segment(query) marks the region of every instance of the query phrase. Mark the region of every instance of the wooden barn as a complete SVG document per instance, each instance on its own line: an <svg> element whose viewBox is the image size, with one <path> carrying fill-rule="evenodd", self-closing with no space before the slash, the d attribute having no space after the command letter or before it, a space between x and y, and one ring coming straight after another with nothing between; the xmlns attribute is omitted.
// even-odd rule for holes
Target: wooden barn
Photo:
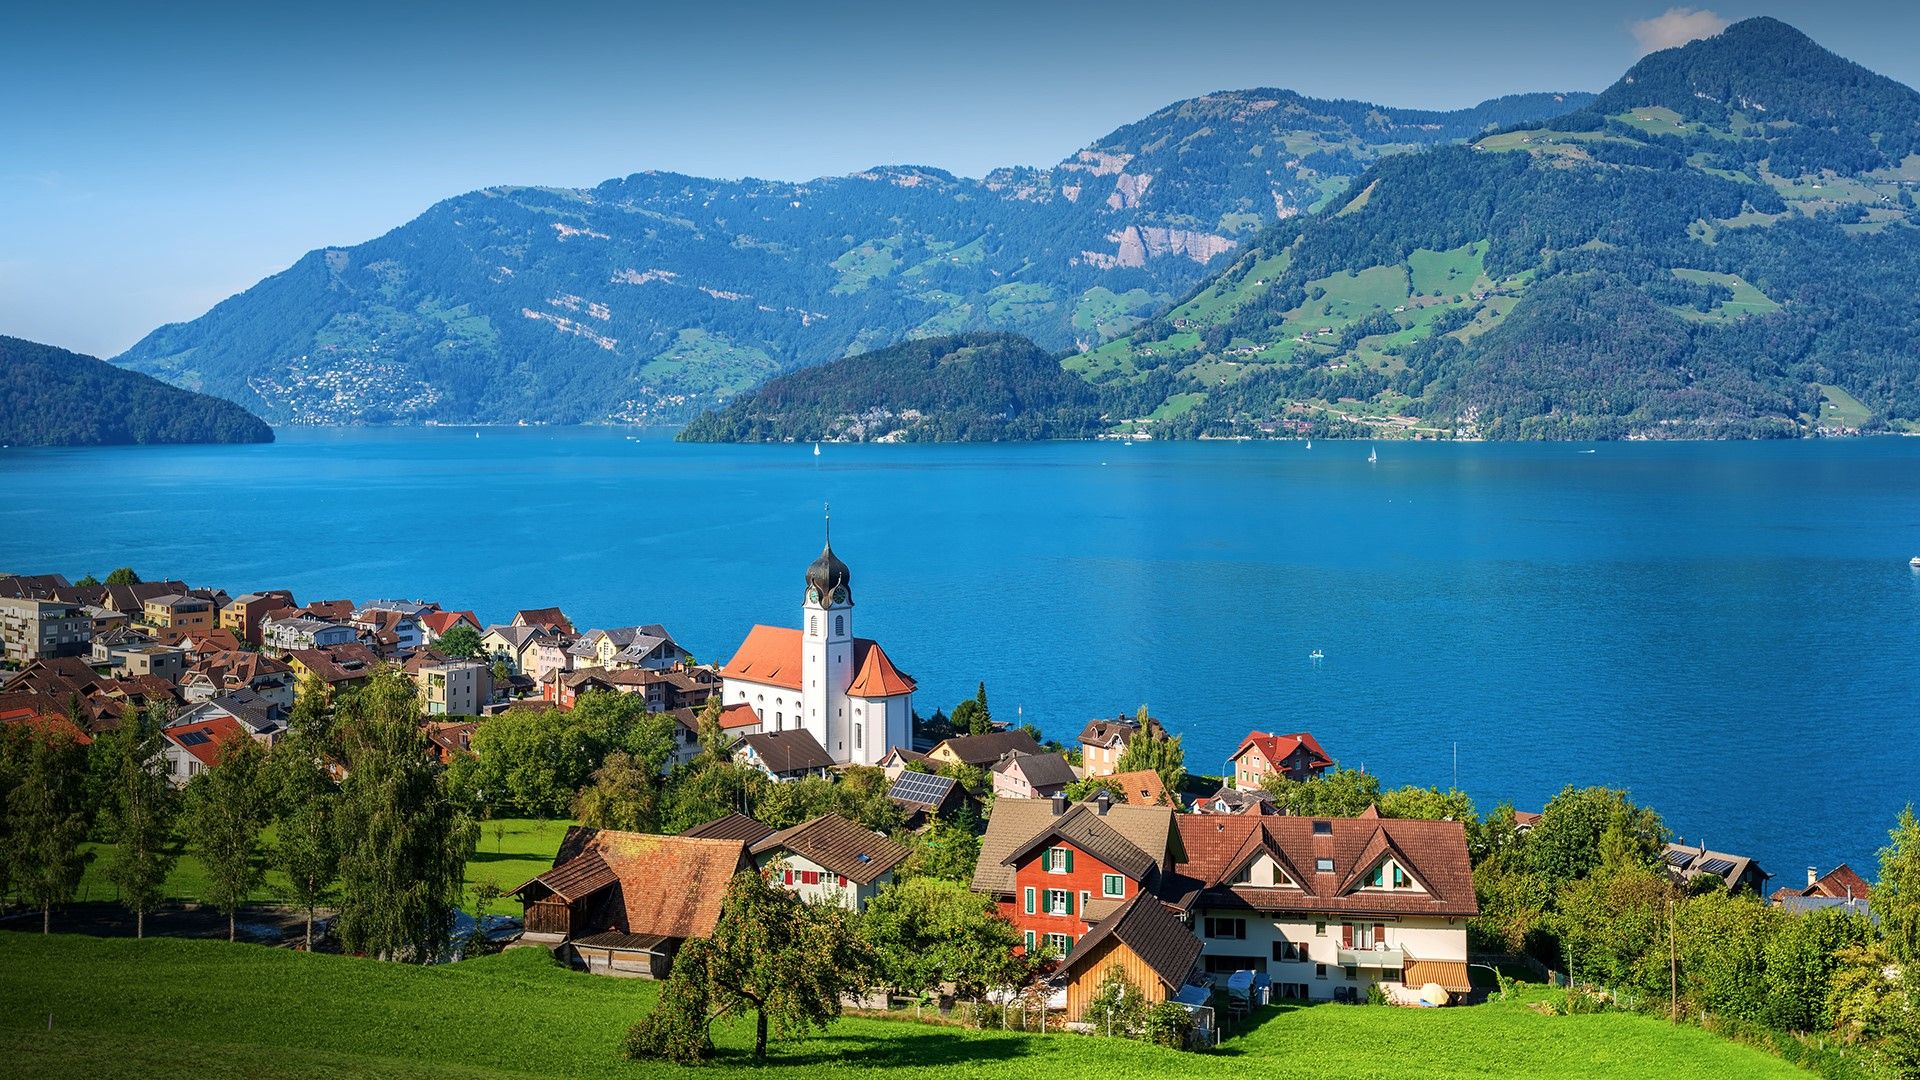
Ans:
<svg viewBox="0 0 1920 1080"><path fill-rule="evenodd" d="M1175 997L1194 973L1202 951L1202 942L1157 899L1147 893L1139 893L1100 921L1076 943L1053 978L1066 990L1066 1018L1069 1023L1081 1021L1108 971L1118 966L1141 991L1149 1006Z"/></svg>

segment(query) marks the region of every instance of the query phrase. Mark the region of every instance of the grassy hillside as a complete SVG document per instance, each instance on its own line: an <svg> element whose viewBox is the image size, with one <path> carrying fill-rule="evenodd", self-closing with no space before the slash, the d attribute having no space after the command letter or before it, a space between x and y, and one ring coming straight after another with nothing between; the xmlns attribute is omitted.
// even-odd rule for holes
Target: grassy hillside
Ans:
<svg viewBox="0 0 1920 1080"><path fill-rule="evenodd" d="M263 421L232 402L171 386L148 376L124 370L93 357L12 337L0 336L0 444L19 446L94 446L99 445L272 442L273 432Z"/></svg>
<svg viewBox="0 0 1920 1080"><path fill-rule="evenodd" d="M718 1027L722 1061L707 1070L622 1061L617 1052L624 1030L654 1000L654 984L567 973L534 948L449 966L426 969L212 942L115 940L0 934L0 977L9 1007L0 1011L0 1045L13 1075L40 1077L301 1077L332 1073L374 1077L687 1076L730 1074L744 1067L751 1027L733 1022ZM1269 1012L1257 1026L1203 1059L1138 1044L1069 1035L1026 1036L872 1019L848 1019L802 1044L777 1044L764 1075L819 1076L822 1068L850 1068L905 1077L1058 1080L1096 1076L1110 1080L1202 1074L1227 1079L1442 1077L1768 1077L1800 1074L1761 1052L1637 1014L1553 1017L1507 1002L1466 1009L1423 1011L1327 1005Z"/></svg>

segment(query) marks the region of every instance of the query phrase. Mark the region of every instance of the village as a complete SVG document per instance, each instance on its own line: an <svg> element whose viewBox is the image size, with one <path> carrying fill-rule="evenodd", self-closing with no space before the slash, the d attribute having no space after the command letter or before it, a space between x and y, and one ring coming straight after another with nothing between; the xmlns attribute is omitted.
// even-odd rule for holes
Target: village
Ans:
<svg viewBox="0 0 1920 1080"><path fill-rule="evenodd" d="M1481 1002L1518 970L1553 982L1569 969L1539 948L1542 924L1511 931L1509 913L1482 903L1531 832L1611 800L1601 818L1580 823L1592 865L1610 859L1628 820L1673 896L1745 896L1786 914L1825 912L1877 924L1867 881L1846 865L1779 889L1752 858L1674 839L1620 794L1570 788L1540 813L1503 808L1480 819L1462 793L1410 787L1383 792L1376 777L1342 768L1311 732L1248 732L1214 778L1188 774L1180 743L1147 708L1088 720L1070 745L991 718L985 694L924 718L915 707L916 682L878 642L854 635L853 573L828 544L797 579L798 625L753 625L724 664L699 664L662 624L580 630L559 606L518 610L503 624L423 600L297 600L287 589L229 593L120 571L103 583L48 574L0 576L0 728L20 738L89 745L144 717L159 718L150 769L177 791L206 785L247 744L274 751L329 708L380 682L410 687L419 751L472 809L493 789L503 805L538 806L498 732L553 730L614 708L657 725L654 750L638 735L583 765L546 808L573 817L546 870L506 891L523 916L489 923L492 945L546 950L564 965L594 974L672 980L692 945L704 971L745 878L814 910L896 927L917 919L908 883L923 878L975 905L965 927L975 955L910 977L880 961L877 976L826 981L833 1001L884 1007L917 993L1068 1030L1129 1027L1175 1045L1210 1046L1239 1019L1270 1002L1326 1002L1438 1007ZM315 741L298 743L336 784L358 766ZM44 920L59 895L26 901Z"/></svg>

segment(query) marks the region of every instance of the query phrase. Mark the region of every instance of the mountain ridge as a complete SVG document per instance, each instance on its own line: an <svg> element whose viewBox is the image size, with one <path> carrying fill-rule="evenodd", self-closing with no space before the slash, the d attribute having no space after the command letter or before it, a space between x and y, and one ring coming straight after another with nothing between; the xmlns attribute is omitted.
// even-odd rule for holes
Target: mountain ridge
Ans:
<svg viewBox="0 0 1920 1080"><path fill-rule="evenodd" d="M145 375L119 368L100 359L53 346L0 335L0 444L19 446L99 446L104 445L273 442L273 432L263 421L232 402L171 386Z"/></svg>

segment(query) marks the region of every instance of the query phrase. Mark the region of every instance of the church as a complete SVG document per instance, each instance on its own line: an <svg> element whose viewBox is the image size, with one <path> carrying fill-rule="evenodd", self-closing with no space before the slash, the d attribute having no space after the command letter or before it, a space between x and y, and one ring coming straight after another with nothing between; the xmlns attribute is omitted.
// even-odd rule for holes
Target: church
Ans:
<svg viewBox="0 0 1920 1080"><path fill-rule="evenodd" d="M913 679L897 669L877 642L853 636L853 601L849 568L832 552L830 537L821 554L806 570L800 629L755 625L723 671L722 703L731 712L745 704L758 719L758 732L805 731L839 764L877 764L893 746L911 747Z"/></svg>

